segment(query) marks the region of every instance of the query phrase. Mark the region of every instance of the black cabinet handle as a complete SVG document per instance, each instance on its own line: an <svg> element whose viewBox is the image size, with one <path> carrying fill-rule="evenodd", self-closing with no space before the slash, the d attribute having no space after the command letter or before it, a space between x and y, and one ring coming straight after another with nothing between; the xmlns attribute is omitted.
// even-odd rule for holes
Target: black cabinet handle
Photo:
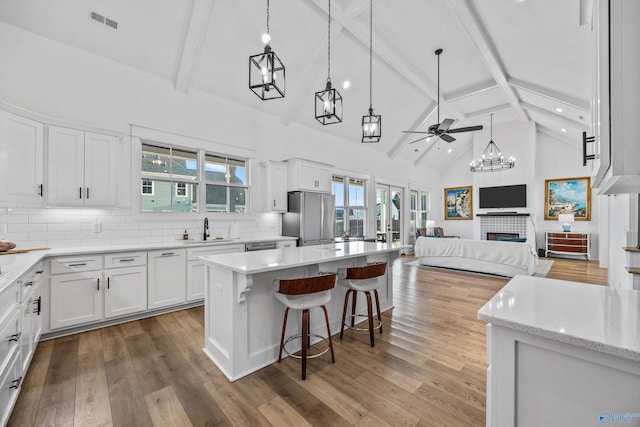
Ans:
<svg viewBox="0 0 640 427"><path fill-rule="evenodd" d="M82 199L82 187L80 187L79 190L79 198Z"/></svg>
<svg viewBox="0 0 640 427"><path fill-rule="evenodd" d="M100 280L98 277L97 282L97 289L99 292L100 288Z"/></svg>
<svg viewBox="0 0 640 427"><path fill-rule="evenodd" d="M18 342L19 338L20 339L22 332L18 332L18 333L11 335L10 334L9 342L13 341Z"/></svg>
<svg viewBox="0 0 640 427"><path fill-rule="evenodd" d="M160 254L163 256L168 256L175 255L175 253L173 252L167 252L165 253Z"/></svg>
<svg viewBox="0 0 640 427"><path fill-rule="evenodd" d="M25 282L25 286L33 286L33 281L27 281L29 282Z"/></svg>
<svg viewBox="0 0 640 427"><path fill-rule="evenodd" d="M43 270L38 270L40 271L36 271L35 274L42 274L43 272Z"/></svg>
<svg viewBox="0 0 640 427"><path fill-rule="evenodd" d="M69 267L86 266L88 264L84 263L76 263L72 264L68 264Z"/></svg>
<svg viewBox="0 0 640 427"><path fill-rule="evenodd" d="M110 289L110 277L107 277L107 289Z"/></svg>
<svg viewBox="0 0 640 427"><path fill-rule="evenodd" d="M41 197L43 197L43 184L38 185L39 189L38 195Z"/></svg>
<svg viewBox="0 0 640 427"><path fill-rule="evenodd" d="M588 137L586 132L583 132L582 137L583 135L583 166L586 166L588 160L593 160L597 157L596 156L595 154L587 155L587 143L592 143L596 140L594 136Z"/></svg>
<svg viewBox="0 0 640 427"><path fill-rule="evenodd" d="M14 384L9 387L11 389L17 389L19 388L23 378L22 376L17 379L10 382Z"/></svg>
<svg viewBox="0 0 640 427"><path fill-rule="evenodd" d="M87 187L86 190L86 199L89 199L89 187Z"/></svg>
<svg viewBox="0 0 640 427"><path fill-rule="evenodd" d="M34 311L34 312L36 315L40 315L41 311L41 301L42 297L41 296L36 300L33 302L36 304L36 308Z"/></svg>
<svg viewBox="0 0 640 427"><path fill-rule="evenodd" d="M136 260L133 258L128 258L126 259L121 259L118 261L123 262L132 262Z"/></svg>

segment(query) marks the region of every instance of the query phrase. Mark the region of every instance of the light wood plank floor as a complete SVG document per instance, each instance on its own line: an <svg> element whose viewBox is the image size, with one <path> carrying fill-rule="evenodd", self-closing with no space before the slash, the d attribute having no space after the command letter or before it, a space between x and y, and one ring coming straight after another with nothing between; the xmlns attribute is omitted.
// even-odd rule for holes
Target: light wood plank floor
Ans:
<svg viewBox="0 0 640 427"><path fill-rule="evenodd" d="M9 426L197 426L203 425L276 426L339 426L343 425L370 426L482 426L485 419L485 324L476 319L476 311L509 280L503 278L407 265L416 258L406 256L396 261L394 298L395 308L384 313L384 334L376 334L376 347L370 348L367 333L347 331L344 340L334 339L336 363L331 365L328 356L309 361L306 381L300 381L300 361L289 358L233 383L229 382L203 354L203 306L93 331L40 342L10 421ZM547 277L606 285L606 271L593 262L556 259Z"/></svg>

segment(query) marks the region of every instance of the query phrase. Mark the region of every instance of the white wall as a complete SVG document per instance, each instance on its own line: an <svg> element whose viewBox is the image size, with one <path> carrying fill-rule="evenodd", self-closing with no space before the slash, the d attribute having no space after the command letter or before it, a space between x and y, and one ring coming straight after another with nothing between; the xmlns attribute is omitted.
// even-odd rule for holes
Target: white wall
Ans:
<svg viewBox="0 0 640 427"><path fill-rule="evenodd" d="M202 139L206 149L206 140L255 150L251 173L253 200L259 199L262 189L258 166L261 161L301 157L331 164L340 169L365 174L373 182L378 179L419 187L428 190L441 188L437 173L401 160L390 160L386 154L353 142L330 137L316 129L303 127L296 124L282 125L279 118L211 95L193 90L186 94L175 91L171 81L146 73L53 41L0 22L0 100L51 118L103 128L123 133L125 149L120 160L124 164L137 166L137 162L129 160L130 124L138 125ZM183 227L197 227L203 216L165 217L156 221L141 221L135 212L125 209L106 211L81 211L77 213L57 209L0 209L0 222L8 225L7 238L31 247L43 245L51 247L80 243L86 245L150 239L156 240L160 231L170 229L173 234L162 237L168 239L181 236ZM246 229L259 234L280 234L279 221L272 216L255 213L246 217ZM127 224L128 230L108 229L97 235L85 229L98 218L106 223ZM130 170L124 169L120 179L120 191L137 197L137 182L132 184ZM79 228L64 234L56 224L77 222ZM215 216L223 228L237 217ZM154 227L144 233L139 227ZM247 96L252 96L247 88ZM56 232L50 235L41 233Z"/></svg>

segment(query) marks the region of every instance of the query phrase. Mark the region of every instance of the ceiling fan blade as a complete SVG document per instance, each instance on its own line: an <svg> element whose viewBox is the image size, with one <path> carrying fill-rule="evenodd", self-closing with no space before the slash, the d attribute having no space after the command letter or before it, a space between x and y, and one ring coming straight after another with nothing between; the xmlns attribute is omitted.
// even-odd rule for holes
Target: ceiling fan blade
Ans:
<svg viewBox="0 0 640 427"><path fill-rule="evenodd" d="M402 131L402 133L406 133L421 134L432 134L432 132L424 131Z"/></svg>
<svg viewBox="0 0 640 427"><path fill-rule="evenodd" d="M444 133L440 135L440 139L441 138L448 143L450 143L456 140L455 138L445 133Z"/></svg>
<svg viewBox="0 0 640 427"><path fill-rule="evenodd" d="M442 132L446 132L449 128L455 121L456 120L452 119L446 118L448 119L444 119L439 125L437 129Z"/></svg>
<svg viewBox="0 0 640 427"><path fill-rule="evenodd" d="M476 125L478 126L461 127L463 128L450 129L446 132L449 133L458 133L465 132L482 130L484 126L480 125Z"/></svg>

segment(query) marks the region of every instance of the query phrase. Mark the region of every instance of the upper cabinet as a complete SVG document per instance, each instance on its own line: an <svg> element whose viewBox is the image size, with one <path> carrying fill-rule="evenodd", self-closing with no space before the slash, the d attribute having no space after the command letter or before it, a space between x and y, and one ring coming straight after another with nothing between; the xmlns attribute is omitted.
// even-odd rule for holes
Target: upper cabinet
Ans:
<svg viewBox="0 0 640 427"><path fill-rule="evenodd" d="M0 111L0 203L4 206L42 206L44 186L43 178L44 162L44 125L36 121L4 111Z"/></svg>
<svg viewBox="0 0 640 427"><path fill-rule="evenodd" d="M593 117L596 158L593 173L593 187L597 189L598 194L640 193L640 127L636 124L640 113L640 79L640 56L637 51L640 41L640 2L636 0L597 0L594 5L593 34Z"/></svg>
<svg viewBox="0 0 640 427"><path fill-rule="evenodd" d="M300 159L294 159L287 160L288 166L288 183L287 187L288 191L311 191L329 193L331 192L331 181L332 177L331 166L326 164Z"/></svg>
<svg viewBox="0 0 640 427"><path fill-rule="evenodd" d="M75 206L112 207L116 205L117 137L52 126L48 130L47 150L48 180L47 202L49 206Z"/></svg>
<svg viewBox="0 0 640 427"><path fill-rule="evenodd" d="M278 212L287 212L287 164L283 162L271 161L261 163L263 175L263 207L265 211Z"/></svg>

